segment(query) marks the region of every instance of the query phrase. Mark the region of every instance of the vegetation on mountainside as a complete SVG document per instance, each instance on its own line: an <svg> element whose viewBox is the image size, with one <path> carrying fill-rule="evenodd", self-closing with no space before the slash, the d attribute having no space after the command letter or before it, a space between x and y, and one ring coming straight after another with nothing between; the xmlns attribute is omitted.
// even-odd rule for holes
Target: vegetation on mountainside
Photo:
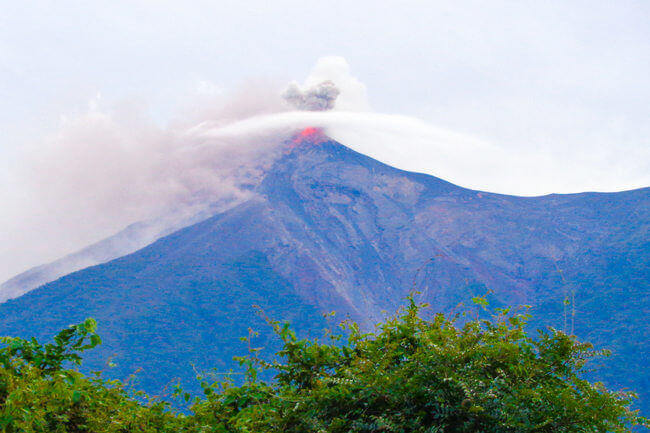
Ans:
<svg viewBox="0 0 650 433"><path fill-rule="evenodd" d="M93 319L61 331L51 344L42 345L33 339L3 338L0 353L0 431L9 432L403 432L626 432L636 425L647 425L647 421L629 409L634 393L608 391L603 385L582 379L589 359L607 354L554 329L540 331L533 339L524 329L528 316L512 309L499 309L487 320L474 313L434 316L427 320L411 298L408 306L378 326L374 333L362 333L356 323L344 321L339 332L326 332L325 339L299 339L286 322L268 321L284 344L275 361L267 362L257 356L258 349L251 347L249 355L237 359L245 369L244 380L236 386L229 376L213 381L200 377L204 395L195 398L176 387L175 397L190 405L188 413L176 412L168 402L145 396L119 381L104 380L99 372L87 377L78 371L82 352L100 344ZM260 380L259 373L268 370L275 372L273 381ZM485 298L474 298L478 306L487 311Z"/></svg>

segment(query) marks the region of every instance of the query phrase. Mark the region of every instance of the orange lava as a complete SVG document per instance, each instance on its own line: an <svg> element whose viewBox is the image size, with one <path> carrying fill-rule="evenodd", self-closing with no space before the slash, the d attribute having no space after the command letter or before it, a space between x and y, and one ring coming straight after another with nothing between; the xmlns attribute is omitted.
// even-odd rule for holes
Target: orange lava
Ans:
<svg viewBox="0 0 650 433"><path fill-rule="evenodd" d="M311 127L307 127L293 137L290 147L286 150L290 151L296 147L304 143L307 144L318 144L327 141L327 137L323 133L321 128Z"/></svg>
<svg viewBox="0 0 650 433"><path fill-rule="evenodd" d="M324 136L320 128L312 127L307 127L296 135L293 140L294 144L297 144L306 141L313 143L321 142Z"/></svg>
<svg viewBox="0 0 650 433"><path fill-rule="evenodd" d="M297 139L303 139L320 133L321 132L319 128L311 127L307 127L299 133Z"/></svg>

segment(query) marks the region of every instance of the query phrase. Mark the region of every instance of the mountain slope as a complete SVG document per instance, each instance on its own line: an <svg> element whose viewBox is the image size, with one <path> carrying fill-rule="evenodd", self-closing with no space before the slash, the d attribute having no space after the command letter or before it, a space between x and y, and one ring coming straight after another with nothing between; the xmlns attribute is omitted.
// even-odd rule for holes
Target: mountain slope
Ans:
<svg viewBox="0 0 650 433"><path fill-rule="evenodd" d="M103 263L136 251L150 244L156 240L179 229L196 223L233 206L237 203L234 199L220 200L193 212L179 211L172 212L162 217L132 224L114 235L52 262L32 268L0 284L0 303L19 296L33 289L77 270Z"/></svg>
<svg viewBox="0 0 650 433"><path fill-rule="evenodd" d="M650 189L607 194L591 193L524 198L466 190L434 177L397 170L356 152L318 135L288 148L267 174L253 199L171 234L130 255L65 276L19 298L0 305L0 333L45 336L66 325L89 316L97 318L107 344L91 358L91 367L97 367L114 353L119 367L112 374L125 375L142 366L143 386L156 391L175 377L191 380L190 361L200 368L228 369L232 355L246 350L237 338L247 334L249 325L259 331L267 329L251 305L258 304L272 317L289 319L308 333L324 326L320 313L333 310L350 315L368 327L399 305L414 286L420 291L419 299L447 312L458 303L490 289L492 305L530 304L538 321L561 328L565 326L563 299L575 291L575 318L567 317L566 328L574 327L576 334L615 351L608 368L596 373L610 384L635 388L645 394L650 384L643 367L648 361L649 262ZM267 345L268 332L262 332L260 345Z"/></svg>

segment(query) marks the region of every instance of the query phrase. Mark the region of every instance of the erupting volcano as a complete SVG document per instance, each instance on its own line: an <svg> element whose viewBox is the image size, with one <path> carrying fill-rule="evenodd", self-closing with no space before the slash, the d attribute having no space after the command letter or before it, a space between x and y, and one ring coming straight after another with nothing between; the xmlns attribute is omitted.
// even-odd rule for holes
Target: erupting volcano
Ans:
<svg viewBox="0 0 650 433"><path fill-rule="evenodd" d="M329 138L325 134L321 128L313 127L306 127L301 131L293 136L287 149L287 153L291 151L297 147L303 144L307 144L308 145L312 144L317 145L329 141Z"/></svg>
<svg viewBox="0 0 650 433"><path fill-rule="evenodd" d="M298 144L307 141L316 144L327 140L327 138L323 132L321 128L311 127L307 127L297 134L293 140L293 144Z"/></svg>
<svg viewBox="0 0 650 433"><path fill-rule="evenodd" d="M432 176L398 170L329 139L322 129L311 126L297 131L282 142L285 151L266 169L248 199L214 211L132 253L58 278L41 286L22 287L23 296L0 304L0 334L45 339L67 325L92 317L100 323L105 343L86 357L83 368L99 370L112 355L119 361L109 374L113 377L126 377L140 367L139 380L145 390L159 392L176 377L190 385L194 379L190 365L204 371L213 367L226 372L232 367L232 357L242 352L240 337L252 329L260 332L259 342L269 353L277 348L267 325L252 306L259 305L269 317L287 319L297 327L299 333L317 335L326 325L321 314L333 311L354 318L367 330L399 306L414 286L420 291L416 301L429 303L438 311L453 311L460 302L490 291L490 304L496 307L525 304L534 306L533 328L549 325L562 329L566 291L574 289L577 312L570 325L576 334L615 352L597 377L609 385L642 390L641 407L649 408L647 324L649 284L647 236L650 213L650 188L609 194L597 193L519 197L468 190ZM28 273L13 280L18 284L32 284ZM36 276L50 270L47 265L33 270Z"/></svg>

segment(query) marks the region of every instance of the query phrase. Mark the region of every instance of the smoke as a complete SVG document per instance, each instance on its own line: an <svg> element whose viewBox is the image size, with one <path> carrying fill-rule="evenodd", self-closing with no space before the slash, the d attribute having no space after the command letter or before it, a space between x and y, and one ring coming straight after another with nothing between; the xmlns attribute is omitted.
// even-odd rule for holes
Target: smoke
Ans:
<svg viewBox="0 0 650 433"><path fill-rule="evenodd" d="M296 109L300 110L321 111L330 110L334 107L336 99L340 92L333 82L328 80L322 82L317 85L304 90L295 82L290 83L283 95L284 100Z"/></svg>
<svg viewBox="0 0 650 433"><path fill-rule="evenodd" d="M251 190L267 167L274 160L278 139L272 135L260 137L253 134L225 139L201 140L201 145L186 133L188 119L177 120L174 126L164 128L155 124L136 106L128 104L108 110L91 109L84 114L62 120L60 130L21 151L13 160L0 185L0 199L4 208L0 215L0 282L22 270L60 257L113 234L134 222L153 219L171 212L182 214L199 212L207 204L219 201L235 204L252 197ZM190 115L196 120L208 113L223 124L261 112L255 109L248 111L240 101L249 99L252 91L237 92L238 102L224 101L220 110L198 109ZM273 93L278 107L282 106L277 90Z"/></svg>
<svg viewBox="0 0 650 433"><path fill-rule="evenodd" d="M0 282L28 268L57 259L114 234L130 224L171 215L183 215L179 221L162 220L171 227L193 219L187 216L206 211L206 205L218 202L222 209L253 197L253 190L268 168L281 153L279 145L287 135L307 126L322 128L326 134L358 151L402 169L429 173L465 187L511 194L532 195L554 192L574 192L612 185L620 189L641 186L646 179L621 186L619 168L606 164L598 171L568 160L562 161L536 150L535 154L509 151L478 138L435 127L423 121L404 116L370 112L364 85L351 74L346 61L339 57L326 57L319 60L301 86L293 82L289 87L263 81L249 82L230 95L208 82L198 83L203 96L182 107L183 115L163 127L152 121L138 104L126 103L108 108L103 107L101 100L94 100L86 112L62 119L58 130L12 157L0 175L0 228ZM156 227L156 233L165 231L165 227Z"/></svg>
<svg viewBox="0 0 650 433"><path fill-rule="evenodd" d="M283 95L286 102L293 108L298 110L321 111L333 109L343 111L369 111L370 107L368 102L366 86L352 75L348 62L341 56L326 56L319 58L302 85L295 82L290 83Z"/></svg>
<svg viewBox="0 0 650 433"><path fill-rule="evenodd" d="M288 100L303 110L332 109L335 102L363 107L359 101L366 89L350 74L346 61L338 57L328 57L319 60L302 87L294 83L283 92L283 84L263 80L247 81L238 89L230 93L208 81L201 80L181 108L182 113L163 127L153 121L141 103L130 101L106 107L99 94L91 99L85 112L62 117L58 130L22 149L5 162L8 169L0 171L0 202L4 204L0 218L0 283L26 269L55 260L114 234L133 223L147 220L152 233L163 233L188 221L196 214L208 215L205 208L213 203L220 203L220 210L251 198L253 189L268 168L280 154L279 144L300 125L288 123L282 128L245 128L233 133L241 122L251 119L279 116L287 112ZM118 245L109 252L93 251L94 256L109 258L121 251ZM125 242L123 252L128 252L143 242ZM197 132L208 129L225 131L212 137ZM88 257L75 257L74 263L92 263Z"/></svg>

